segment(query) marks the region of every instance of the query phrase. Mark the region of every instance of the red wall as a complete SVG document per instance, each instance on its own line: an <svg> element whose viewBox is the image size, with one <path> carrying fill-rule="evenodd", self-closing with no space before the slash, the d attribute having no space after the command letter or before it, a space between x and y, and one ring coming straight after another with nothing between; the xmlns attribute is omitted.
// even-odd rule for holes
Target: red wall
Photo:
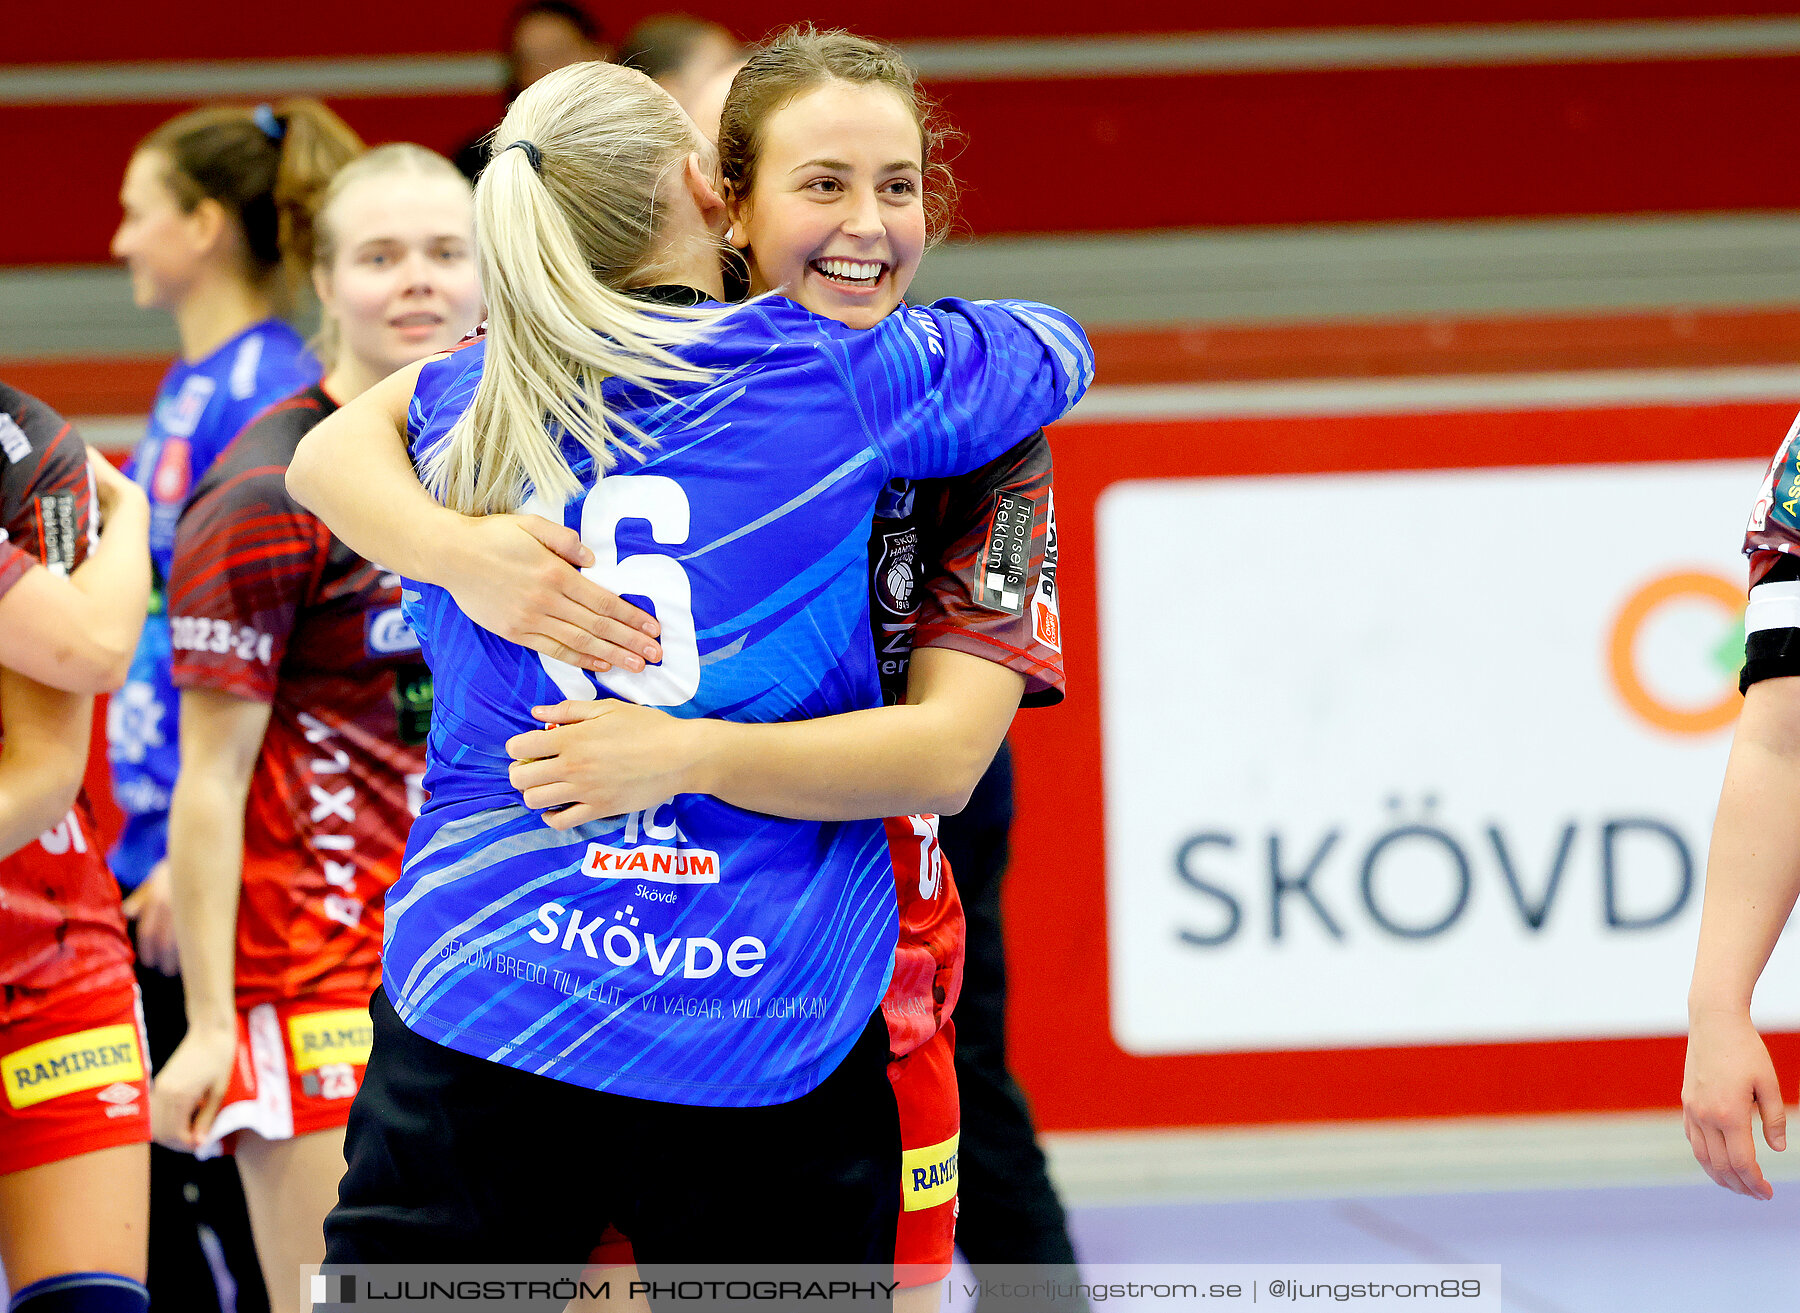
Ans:
<svg viewBox="0 0 1800 1313"><path fill-rule="evenodd" d="M1800 208L1800 118L1789 112L1800 81L1800 58L961 83L934 88L966 142L954 165L962 181L961 230L974 234L1122 231L1181 227ZM56 178L55 203L18 207L0 231L0 264L104 262L117 214L117 185L133 145L178 105L0 106L0 139L11 143L13 177ZM369 141L416 140L447 152L494 123L502 107L496 97L347 98L333 104Z"/></svg>
<svg viewBox="0 0 1800 1313"><path fill-rule="evenodd" d="M932 87L968 143L960 157L963 230L975 234L1129 231L1181 227L1800 208L1800 122L1791 111L1800 57L1017 80L960 81ZM428 25L404 9L322 0L296 28L282 9L245 9L238 0L199 0L178 28L151 6L123 7L110 23L74 25L43 5L8 14L6 59L24 62L289 58L492 50L504 7L454 7ZM1413 0L1353 6L1346 0L1192 6L1165 0L1133 7L1126 18L1093 4L1041 6L1030 12L992 0L972 5L832 5L809 16L896 38L989 38L1273 27L1695 17L1779 12L1778 6L1611 0L1556 6L1544 0L1488 0L1475 8ZM132 145L182 103L112 105L0 105L0 139L8 142L11 177L41 180L0 229L0 265L103 262L117 214L116 187ZM482 95L345 97L332 103L369 141L415 140L448 152L498 119L499 98ZM752 37L798 15L789 4L703 5ZM652 5L602 7L619 29Z"/></svg>
<svg viewBox="0 0 1800 1313"><path fill-rule="evenodd" d="M840 26L890 40L989 38L1467 23L1602 21L1787 14L1792 6L1775 0L1317 0L1144 0L1118 9L1084 0L1061 0L1025 6L1014 0L974 0L957 4L932 4L911 0L822 0L803 6L788 0L699 0L672 6L649 0L581 0L616 36L643 16L675 8L722 23L749 40L796 20L823 27ZM428 23L409 5L370 5L359 0L313 0L300 23L286 6L247 6L240 0L186 0L177 24L157 5L106 5L103 21L71 23L68 13L50 5L15 5L6 16L5 60L16 64L126 60L279 58L486 50L498 48L512 3L459 4L433 7Z"/></svg>

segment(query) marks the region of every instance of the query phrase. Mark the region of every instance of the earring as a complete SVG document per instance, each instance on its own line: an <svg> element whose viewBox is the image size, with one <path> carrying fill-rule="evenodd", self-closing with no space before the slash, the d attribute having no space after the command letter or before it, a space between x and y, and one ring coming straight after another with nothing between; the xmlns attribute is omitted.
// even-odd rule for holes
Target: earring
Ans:
<svg viewBox="0 0 1800 1313"><path fill-rule="evenodd" d="M740 247L746 244L742 236L736 223L732 223L727 235L727 239L730 244L735 247Z"/></svg>

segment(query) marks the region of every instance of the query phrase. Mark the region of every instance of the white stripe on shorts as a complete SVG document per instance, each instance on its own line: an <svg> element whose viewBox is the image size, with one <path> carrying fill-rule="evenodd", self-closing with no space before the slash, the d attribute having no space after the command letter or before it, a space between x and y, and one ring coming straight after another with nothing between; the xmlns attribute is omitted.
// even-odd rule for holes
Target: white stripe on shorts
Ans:
<svg viewBox="0 0 1800 1313"><path fill-rule="evenodd" d="M1800 628L1800 580L1784 580L1757 585L1750 590L1745 617L1745 634L1775 629Z"/></svg>
<svg viewBox="0 0 1800 1313"><path fill-rule="evenodd" d="M204 1143L196 1151L196 1157L203 1160L220 1155L224 1138L237 1130L250 1129L269 1141L293 1139L294 1130L287 1054L275 1005L266 1003L252 1008L245 1017L256 1087L254 1099L239 1100L222 1106Z"/></svg>

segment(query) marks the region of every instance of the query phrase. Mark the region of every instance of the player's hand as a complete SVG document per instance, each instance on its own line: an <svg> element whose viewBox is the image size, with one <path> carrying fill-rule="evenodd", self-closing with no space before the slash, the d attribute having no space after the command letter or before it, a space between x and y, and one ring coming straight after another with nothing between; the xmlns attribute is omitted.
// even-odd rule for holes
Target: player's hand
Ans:
<svg viewBox="0 0 1800 1313"><path fill-rule="evenodd" d="M235 1028L192 1028L151 1083L152 1133L157 1142L174 1149L191 1153L206 1140L219 1110L235 1060L237 1038Z"/></svg>
<svg viewBox="0 0 1800 1313"><path fill-rule="evenodd" d="M571 701L533 708L533 716L552 727L512 736L504 746L514 761L508 775L530 808L547 812L543 819L552 829L565 830L586 822L650 808L686 790L685 779L698 754L694 723L659 711L611 699L594 701Z"/></svg>
<svg viewBox="0 0 1800 1313"><path fill-rule="evenodd" d="M1752 1106L1759 1112L1765 1141L1774 1152L1785 1150L1785 1113L1776 1072L1765 1045L1746 1014L1721 1010L1697 1014L1691 1021L1682 1094L1685 1130L1697 1161L1717 1184L1750 1197L1767 1200L1774 1192L1758 1166L1751 1117Z"/></svg>
<svg viewBox="0 0 1800 1313"><path fill-rule="evenodd" d="M603 672L615 666L635 672L662 658L655 619L583 575L577 567L592 566L594 557L575 532L536 515L513 514L470 518L452 559L437 574L460 608L479 625L505 639L578 667Z"/></svg>
<svg viewBox="0 0 1800 1313"><path fill-rule="evenodd" d="M144 881L123 900L122 909L125 917L136 924L135 937L138 957L145 965L167 976L176 976L179 971L179 954L175 936L168 864L165 860L155 864Z"/></svg>
<svg viewBox="0 0 1800 1313"><path fill-rule="evenodd" d="M145 495L141 489L98 452L90 448L88 452L88 465L95 481L96 498L103 522L110 517L122 503L145 500Z"/></svg>

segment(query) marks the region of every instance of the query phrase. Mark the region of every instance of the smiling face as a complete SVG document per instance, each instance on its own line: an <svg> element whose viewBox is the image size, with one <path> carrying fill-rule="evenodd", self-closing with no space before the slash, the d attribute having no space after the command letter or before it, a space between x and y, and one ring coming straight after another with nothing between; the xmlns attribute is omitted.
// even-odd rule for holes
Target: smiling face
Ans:
<svg viewBox="0 0 1800 1313"><path fill-rule="evenodd" d="M467 187L459 179L389 171L358 180L334 197L320 221L330 239L331 258L314 279L325 313L337 322L342 357L352 357L377 379L458 342L478 321L482 302L473 255L473 208Z"/></svg>
<svg viewBox="0 0 1800 1313"><path fill-rule="evenodd" d="M901 303L926 246L921 132L910 110L894 89L878 84L855 84L833 79L801 94L769 116L763 126L751 193L733 208L733 240L750 255L753 292L777 291L813 311L855 328L871 327Z"/></svg>
<svg viewBox="0 0 1800 1313"><path fill-rule="evenodd" d="M166 181L171 165L161 152L143 149L131 159L119 192L123 216L110 245L112 255L128 264L134 303L141 308L171 308L178 305L200 274L216 238L196 214L185 211Z"/></svg>

